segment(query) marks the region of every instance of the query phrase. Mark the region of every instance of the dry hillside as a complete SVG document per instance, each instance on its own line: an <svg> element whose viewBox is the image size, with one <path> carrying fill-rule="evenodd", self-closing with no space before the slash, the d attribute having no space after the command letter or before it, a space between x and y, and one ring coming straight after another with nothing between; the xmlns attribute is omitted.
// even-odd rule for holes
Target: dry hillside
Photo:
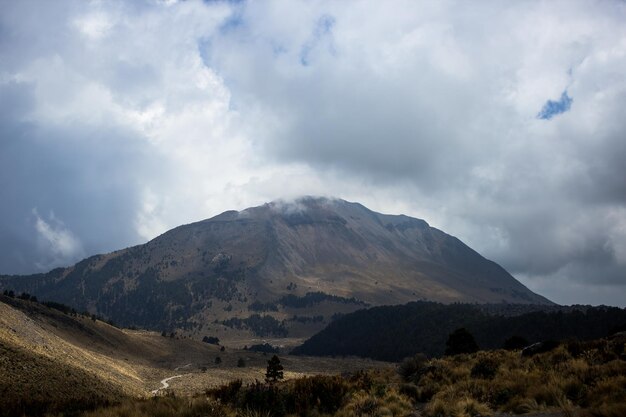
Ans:
<svg viewBox="0 0 626 417"><path fill-rule="evenodd" d="M65 410L73 405L84 408L118 401L124 397L139 397L152 396L154 391L162 387L161 380L172 377L169 389L182 394L191 394L204 391L207 387L220 385L233 379L241 379L248 382L263 378L268 358L260 353L229 349L220 352L220 347L188 339L164 337L154 332L120 329L86 316L71 316L33 301L27 301L0 295L0 407L5 415L14 415L26 410ZM350 360L283 357L287 378L323 373L333 373L388 365L365 360ZM240 358L244 360L245 367L236 366Z"/></svg>

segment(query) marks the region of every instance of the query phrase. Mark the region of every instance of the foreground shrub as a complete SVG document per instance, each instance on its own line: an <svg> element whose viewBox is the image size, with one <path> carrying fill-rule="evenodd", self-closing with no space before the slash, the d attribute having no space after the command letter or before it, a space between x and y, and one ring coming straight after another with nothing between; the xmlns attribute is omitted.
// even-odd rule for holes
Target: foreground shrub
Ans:
<svg viewBox="0 0 626 417"><path fill-rule="evenodd" d="M495 358L489 357L481 357L472 368L470 374L472 378L494 379L499 367L499 362Z"/></svg>
<svg viewBox="0 0 626 417"><path fill-rule="evenodd" d="M235 413L230 409L221 404L217 401L205 398L179 398L172 396L154 397L150 399L140 400L128 400L117 406L101 409L85 414L85 417L196 417L234 417Z"/></svg>
<svg viewBox="0 0 626 417"><path fill-rule="evenodd" d="M234 403L242 387L242 380L237 379L219 387L207 390L206 395L214 398L221 401L223 403Z"/></svg>
<svg viewBox="0 0 626 417"><path fill-rule="evenodd" d="M425 355L418 353L413 357L405 359L399 366L397 371L404 381L407 382L411 381L414 382L418 382L419 378L424 370L427 362L427 359Z"/></svg>
<svg viewBox="0 0 626 417"><path fill-rule="evenodd" d="M294 382L293 387L290 391L291 396L289 407L290 411L300 414L308 410L315 409L323 413L334 413L343 405L345 397L351 387L339 376L314 376L299 379Z"/></svg>

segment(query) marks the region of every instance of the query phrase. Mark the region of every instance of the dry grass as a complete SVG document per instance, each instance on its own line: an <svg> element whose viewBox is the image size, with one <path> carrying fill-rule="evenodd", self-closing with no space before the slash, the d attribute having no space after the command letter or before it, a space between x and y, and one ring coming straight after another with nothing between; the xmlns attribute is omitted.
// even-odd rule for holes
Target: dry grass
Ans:
<svg viewBox="0 0 626 417"><path fill-rule="evenodd" d="M517 414L556 411L569 415L605 416L620 415L626 403L626 361L618 357L624 348L624 340L603 341L584 344L578 343L573 346L562 345L553 351L528 358L521 357L519 352L498 351L484 352L432 360L424 364L422 370L407 379L412 381L403 391L411 394L416 401L428 402L423 413L428 417L489 415L496 411Z"/></svg>
<svg viewBox="0 0 626 417"><path fill-rule="evenodd" d="M72 317L35 303L0 296L0 389L0 417L21 415L24 410L29 415L41 415L47 411L69 410L74 406L83 409L120 401L127 397L142 398L151 396L150 391L161 387L159 380L181 374L185 376L170 381L171 387L166 391L180 395L192 396L235 379L240 379L247 383L263 380L268 357L260 353L227 348L223 353L217 346L186 339L163 337L154 332L121 330L102 322L80 317ZM317 374L330 374L380 367L390 369L393 365L361 359L341 359L280 356L284 364L286 380ZM237 367L238 358L245 358L246 368ZM221 364L214 363L217 356L222 359Z"/></svg>
<svg viewBox="0 0 626 417"><path fill-rule="evenodd" d="M206 398L185 398L169 396L170 397L156 397L152 399L136 400L129 400L115 406L101 409L91 412L86 413L84 417L236 417L237 413L216 401Z"/></svg>
<svg viewBox="0 0 626 417"><path fill-rule="evenodd" d="M152 332L119 330L98 321L69 317L20 300L18 307L0 303L0 416L40 415L62 411L67 416L98 407L103 407L89 413L89 417L258 416L406 416L420 414L426 417L455 417L486 416L495 413L544 413L559 412L568 417L626 417L626 362L624 358L624 338L563 345L550 352L525 359L518 352L495 351L427 360L419 358L400 367L402 379L391 364L358 359L342 359L281 356L286 381L271 389L253 382L263 379L269 356L254 352L230 349L220 352L219 347L187 339L181 340L162 337ZM243 385L226 401L216 402L214 389L208 397L204 394L207 389L225 384L239 378ZM170 381L171 387L155 399L148 399L150 390L159 388L159 380L180 374L185 376ZM238 358L245 359L246 368L237 367ZM268 408L268 404L282 404L280 409ZM218 355L222 363L214 363ZM337 374L353 375L340 378Z"/></svg>

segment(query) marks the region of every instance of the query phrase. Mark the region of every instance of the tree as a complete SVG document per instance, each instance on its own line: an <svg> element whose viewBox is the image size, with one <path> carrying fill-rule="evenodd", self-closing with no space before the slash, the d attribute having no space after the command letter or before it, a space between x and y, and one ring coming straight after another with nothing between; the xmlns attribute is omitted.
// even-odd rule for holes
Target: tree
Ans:
<svg viewBox="0 0 626 417"><path fill-rule="evenodd" d="M280 360L277 355L273 355L273 357L269 360L266 372L265 381L269 383L274 383L279 380L283 379L283 367L280 362Z"/></svg>
<svg viewBox="0 0 626 417"><path fill-rule="evenodd" d="M218 338L214 336L204 336L202 340L205 343L217 345L219 345L219 338Z"/></svg>
<svg viewBox="0 0 626 417"><path fill-rule="evenodd" d="M473 336L464 328L459 328L449 335L446 345L445 355L454 355L466 353L472 353L477 352L479 348L475 341Z"/></svg>
<svg viewBox="0 0 626 417"><path fill-rule="evenodd" d="M522 349L527 346L529 345L529 343L525 338L518 336L513 336L505 340L503 347L504 349L509 350L513 350Z"/></svg>

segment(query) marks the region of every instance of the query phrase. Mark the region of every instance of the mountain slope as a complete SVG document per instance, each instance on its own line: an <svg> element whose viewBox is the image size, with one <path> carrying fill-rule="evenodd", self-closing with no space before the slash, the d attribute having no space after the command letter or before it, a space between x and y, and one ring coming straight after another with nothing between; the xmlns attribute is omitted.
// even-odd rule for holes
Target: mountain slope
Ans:
<svg viewBox="0 0 626 417"><path fill-rule="evenodd" d="M40 298L58 301L101 315L122 324L162 328L198 326L216 321L225 322L257 334L284 336L280 326L287 326L291 334L306 336L322 328L333 314L353 311L365 305L399 304L420 299L448 302L462 301L484 303L499 302L549 304L548 300L530 291L498 265L484 258L457 239L429 226L425 221L401 215L387 215L374 212L359 204L341 200L309 197L290 203L274 202L240 211L229 211L207 220L175 228L145 244L107 254L90 257L69 268L59 268L48 273L29 276L0 278L0 287L36 294ZM230 319L245 319L256 312L268 316L265 333L251 322L241 323ZM305 302L312 292L316 294L316 302Z"/></svg>
<svg viewBox="0 0 626 417"><path fill-rule="evenodd" d="M444 354L448 337L457 328L466 328L474 337L481 349L495 349L502 348L506 340L514 336L523 337L529 344L550 339L555 340L573 339L588 340L605 337L626 325L626 309L611 307L572 306L547 312L537 311L508 317L488 314L477 305L463 304L446 305L432 302L414 302L403 305L384 306L365 309L343 316L293 350L293 354L324 356L360 356L379 360L398 361L420 352L432 357Z"/></svg>
<svg viewBox="0 0 626 417"><path fill-rule="evenodd" d="M163 381L169 381L169 390L177 394L194 395L237 379L248 385L264 378L268 358L261 353L221 347L177 335L166 337L154 332L118 328L96 319L73 312L66 306L0 295L0 417L57 415L82 415L81 411L135 397L151 397L155 391L163 395ZM291 357L283 359L286 379L322 374L346 372L374 368L388 368L387 364L364 360ZM246 367L238 366L241 359L245 361Z"/></svg>

